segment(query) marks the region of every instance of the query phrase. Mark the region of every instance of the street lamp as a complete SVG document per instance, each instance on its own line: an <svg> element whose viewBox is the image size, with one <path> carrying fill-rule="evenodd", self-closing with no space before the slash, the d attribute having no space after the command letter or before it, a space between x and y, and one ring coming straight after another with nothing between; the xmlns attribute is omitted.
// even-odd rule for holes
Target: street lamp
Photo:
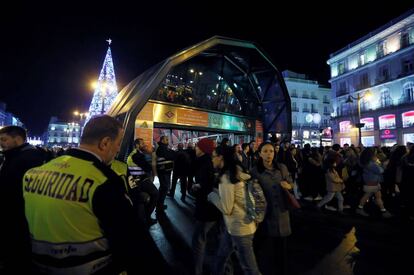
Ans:
<svg viewBox="0 0 414 275"><path fill-rule="evenodd" d="M87 117L89 113L87 112L82 113L78 111L74 111L73 113L75 116L79 116L80 118L79 117L79 122L81 122L83 118L86 118Z"/></svg>
<svg viewBox="0 0 414 275"><path fill-rule="evenodd" d="M364 98L368 99L372 97L372 94L369 90L362 95L359 93L358 92L357 97L353 97L352 95L349 95L347 100L344 102L349 103L353 103L354 100L357 100L357 107L358 119L358 123L355 123L356 128L358 128L358 135L359 143L359 147L362 147L362 143L361 128L363 128L365 124L360 122L361 118L360 101L363 97Z"/></svg>

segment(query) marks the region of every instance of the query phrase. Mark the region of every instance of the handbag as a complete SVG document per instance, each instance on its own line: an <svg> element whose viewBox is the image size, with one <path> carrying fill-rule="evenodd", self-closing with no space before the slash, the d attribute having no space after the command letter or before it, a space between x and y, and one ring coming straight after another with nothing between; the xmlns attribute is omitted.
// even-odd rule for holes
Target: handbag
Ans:
<svg viewBox="0 0 414 275"><path fill-rule="evenodd" d="M301 208L301 206L299 202L290 191L282 188L284 191L286 201L290 209L297 209Z"/></svg>

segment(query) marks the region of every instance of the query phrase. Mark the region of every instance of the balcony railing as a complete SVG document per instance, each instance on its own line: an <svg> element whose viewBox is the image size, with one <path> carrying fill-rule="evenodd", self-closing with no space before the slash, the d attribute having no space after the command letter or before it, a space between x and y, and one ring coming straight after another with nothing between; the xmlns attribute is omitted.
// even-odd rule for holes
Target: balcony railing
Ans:
<svg viewBox="0 0 414 275"><path fill-rule="evenodd" d="M340 89L336 91L336 95L337 97L348 94L348 91L345 89L341 90L343 89Z"/></svg>
<svg viewBox="0 0 414 275"><path fill-rule="evenodd" d="M295 93L294 93L290 95L292 96L290 97L294 98L298 98L298 95Z"/></svg>
<svg viewBox="0 0 414 275"><path fill-rule="evenodd" d="M309 108L304 108L303 107L302 112L309 112Z"/></svg>
<svg viewBox="0 0 414 275"><path fill-rule="evenodd" d="M330 101L329 100L325 100L324 98L323 103L326 104L330 104Z"/></svg>
<svg viewBox="0 0 414 275"><path fill-rule="evenodd" d="M319 112L318 109L314 108L311 108L311 113L318 113Z"/></svg>
<svg viewBox="0 0 414 275"><path fill-rule="evenodd" d="M309 95L303 94L302 97L303 98L309 99L310 98Z"/></svg>
<svg viewBox="0 0 414 275"><path fill-rule="evenodd" d="M292 112L299 112L299 108L297 107L293 107L291 108Z"/></svg>

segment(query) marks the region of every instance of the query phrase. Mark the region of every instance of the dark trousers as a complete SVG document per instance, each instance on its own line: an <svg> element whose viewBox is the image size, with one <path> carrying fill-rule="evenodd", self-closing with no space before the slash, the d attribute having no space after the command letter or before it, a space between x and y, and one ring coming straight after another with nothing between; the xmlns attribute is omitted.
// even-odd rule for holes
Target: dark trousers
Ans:
<svg viewBox="0 0 414 275"><path fill-rule="evenodd" d="M156 211L163 211L164 208L163 207L165 199L170 187L171 176L171 172L162 173L159 173L158 176L160 184L159 191L159 195L158 200L156 206Z"/></svg>
<svg viewBox="0 0 414 275"><path fill-rule="evenodd" d="M287 242L286 237L273 237L262 235L256 234L254 240L254 249L256 257L260 272L264 275L287 275Z"/></svg>
<svg viewBox="0 0 414 275"><path fill-rule="evenodd" d="M184 197L186 196L187 186L187 176L185 175L176 175L178 174L174 172L173 174L171 186L170 190L170 194L173 195L175 194L176 185L179 178L180 182L181 192L182 197Z"/></svg>
<svg viewBox="0 0 414 275"><path fill-rule="evenodd" d="M137 184L139 185L131 191L135 197L133 199L137 209L139 217L143 220L146 225L151 217L151 215L155 208L157 203L159 194L157 189L151 180L146 180Z"/></svg>
<svg viewBox="0 0 414 275"><path fill-rule="evenodd" d="M203 275L203 265L206 252L207 236L208 233L213 227L217 222L215 221L212 222L196 221L194 232L192 238L192 247L194 259L194 275Z"/></svg>

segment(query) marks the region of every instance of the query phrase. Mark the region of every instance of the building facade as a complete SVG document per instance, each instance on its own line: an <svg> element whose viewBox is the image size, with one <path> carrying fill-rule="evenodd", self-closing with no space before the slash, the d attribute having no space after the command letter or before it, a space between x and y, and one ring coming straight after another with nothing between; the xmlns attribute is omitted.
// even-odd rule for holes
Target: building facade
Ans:
<svg viewBox="0 0 414 275"><path fill-rule="evenodd" d="M331 70L331 77L333 112L332 124L335 142L341 144L359 144L359 132L357 126L361 127L361 141L364 146L391 146L395 144L405 144L409 142L414 142L414 8L394 20L331 55L327 62ZM361 110L358 115L358 103Z"/></svg>
<svg viewBox="0 0 414 275"><path fill-rule="evenodd" d="M79 123L73 122L69 122L59 121L57 117L52 117L50 120L46 136L45 144L50 147L58 146L61 147L76 147L79 145L81 132L81 127Z"/></svg>
<svg viewBox="0 0 414 275"><path fill-rule="evenodd" d="M309 80L305 74L300 74L287 70L282 73L291 98L292 120L292 143L303 145L307 143L311 144L313 146L326 145L330 145L332 141L332 137L330 125L330 116L332 111L330 95L331 93L331 89L321 86L316 80Z"/></svg>
<svg viewBox="0 0 414 275"><path fill-rule="evenodd" d="M7 106L4 102L0 102L0 127L5 126L12 125L17 126L24 127L24 125L19 118L15 117L12 113L6 111L6 106Z"/></svg>

